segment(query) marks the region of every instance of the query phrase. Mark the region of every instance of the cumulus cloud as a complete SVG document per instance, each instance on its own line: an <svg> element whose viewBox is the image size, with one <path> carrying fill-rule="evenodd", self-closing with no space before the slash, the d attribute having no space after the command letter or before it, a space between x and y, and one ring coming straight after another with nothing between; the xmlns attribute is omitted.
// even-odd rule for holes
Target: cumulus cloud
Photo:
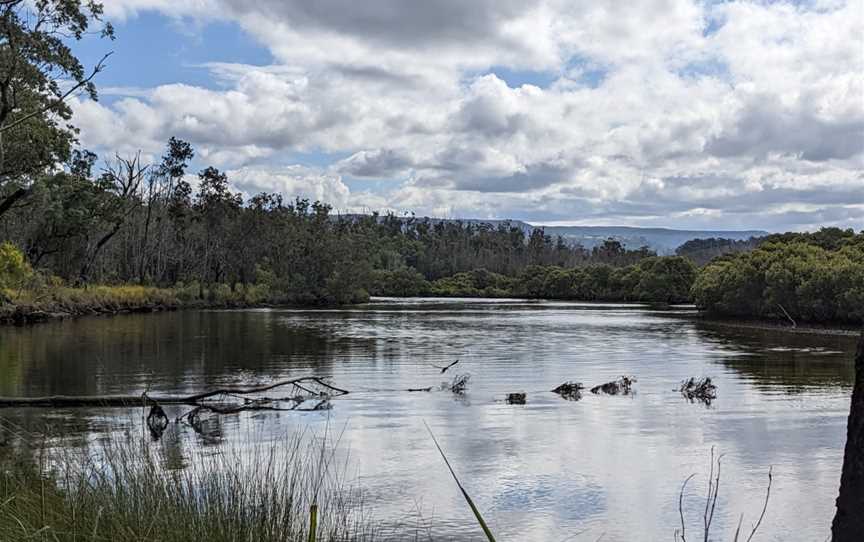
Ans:
<svg viewBox="0 0 864 542"><path fill-rule="evenodd" d="M315 194L345 208L375 206L424 214L526 218L532 220L719 227L810 228L825 224L858 225L864 222L864 41L859 29L864 10L860 1L777 2L665 0L574 2L559 0L400 1L298 0L115 0L107 6L109 14L134 24L136 15L152 9L170 16L235 22L271 51L278 63L268 66L215 63L207 65L215 84L208 88L174 84L124 93L108 107L90 102L74 102L82 142L100 149L159 151L171 134L191 141L208 162L236 170L238 187L294 192ZM300 152L336 153L342 160L316 170L285 164L284 157ZM348 192L353 179L390 179L385 189Z"/></svg>
<svg viewBox="0 0 864 542"><path fill-rule="evenodd" d="M294 165L282 167L245 167L227 171L228 176L232 183L247 198L263 192L279 194L288 199L301 198L326 202L338 208L347 207L350 192L339 175L307 167Z"/></svg>
<svg viewBox="0 0 864 542"><path fill-rule="evenodd" d="M393 149L374 149L376 150L362 151L358 152L337 164L337 170L345 174L355 177L380 178L388 178L406 170L412 165L411 158Z"/></svg>

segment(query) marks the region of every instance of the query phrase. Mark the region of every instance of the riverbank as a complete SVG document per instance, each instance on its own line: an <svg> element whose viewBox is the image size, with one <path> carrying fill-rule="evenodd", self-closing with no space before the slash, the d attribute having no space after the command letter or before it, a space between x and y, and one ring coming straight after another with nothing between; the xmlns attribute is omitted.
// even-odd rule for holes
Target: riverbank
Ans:
<svg viewBox="0 0 864 542"><path fill-rule="evenodd" d="M93 286L86 288L54 288L45 293L24 292L11 303L0 304L0 325L24 326L58 320L88 316L103 316L170 311L185 309L241 309L245 308L331 306L335 304L321 299L271 294L267 288L254 285L238 285L233 289L226 285L217 285L212 288L202 288L196 285L163 288L133 285L115 286ZM685 318L695 318L706 324L724 327L755 329L805 334L856 336L862 329L852 324L804 322L793 327L788 320L731 318L699 310L690 305L694 309ZM437 291L424 296L442 299L457 298L511 298L512 296L484 295L474 292L449 295ZM368 296L354 300L359 303L369 301ZM385 297L408 298L413 296L390 295ZM612 300L585 300L607 303ZM662 304L668 308L675 305Z"/></svg>
<svg viewBox="0 0 864 542"><path fill-rule="evenodd" d="M697 312L693 316L706 325L729 328L750 329L766 331L778 331L786 333L840 336L857 336L862 332L862 328L851 324L833 323L819 323L807 322L793 326L787 321L778 320L756 319L728 318L707 313Z"/></svg>
<svg viewBox="0 0 864 542"><path fill-rule="evenodd" d="M110 286L92 286L84 288L54 287L41 291L24 291L0 304L0 325L28 325L57 320L86 316L169 311L181 309L230 308L249 308L275 306L326 306L335 304L329 300L306 295L292 296L272 292L265 286L238 284L233 287L223 284L205 288L193 283L193 285L164 288L132 285ZM359 302L369 300L364 292L359 292L354 301Z"/></svg>

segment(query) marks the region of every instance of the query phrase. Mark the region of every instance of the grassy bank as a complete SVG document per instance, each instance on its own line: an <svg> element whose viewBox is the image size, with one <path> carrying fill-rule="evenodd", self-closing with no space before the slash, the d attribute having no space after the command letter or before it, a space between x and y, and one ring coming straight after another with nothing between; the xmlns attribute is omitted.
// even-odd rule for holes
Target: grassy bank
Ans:
<svg viewBox="0 0 864 542"><path fill-rule="evenodd" d="M54 286L16 291L8 290L0 291L0 324L13 324L22 325L63 318L90 315L108 315L132 312L151 312L189 308L236 308L269 305L332 305L336 300L303 295L291 295L272 291L268 286L239 284L232 286L221 284L206 287L194 283L167 288L131 285L109 286L92 286L81 288ZM362 291L352 301L359 302L368 299Z"/></svg>
<svg viewBox="0 0 864 542"><path fill-rule="evenodd" d="M309 541L310 507L317 505L316 541L375 540L392 537L369 520L360 492L345 483L343 469L330 453L308 439L295 437L267 448L205 455L195 451L184 462L160 452L161 448L136 441L116 441L81 451L34 451L0 447L0 540L105 541L119 542L148 540L154 542Z"/></svg>

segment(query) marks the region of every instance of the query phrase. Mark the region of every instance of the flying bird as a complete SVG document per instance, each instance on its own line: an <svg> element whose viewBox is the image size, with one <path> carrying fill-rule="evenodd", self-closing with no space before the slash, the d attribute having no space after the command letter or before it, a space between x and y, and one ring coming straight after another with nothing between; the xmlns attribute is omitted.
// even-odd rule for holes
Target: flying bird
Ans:
<svg viewBox="0 0 864 542"><path fill-rule="evenodd" d="M444 373L450 368L460 362L457 358L457 360L449 364L450 365L443 366L431 365L434 367L438 369L440 369L442 374Z"/></svg>

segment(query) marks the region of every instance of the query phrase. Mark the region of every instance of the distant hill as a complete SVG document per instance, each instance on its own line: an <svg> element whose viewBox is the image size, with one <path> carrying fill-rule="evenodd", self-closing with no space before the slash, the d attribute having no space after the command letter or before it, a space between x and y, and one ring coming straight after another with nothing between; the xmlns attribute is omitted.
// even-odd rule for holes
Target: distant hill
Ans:
<svg viewBox="0 0 864 542"><path fill-rule="evenodd" d="M603 242L607 238L612 237L632 249L644 246L648 246L659 254L669 254L674 253L675 249L686 242L695 239L718 238L734 240L746 240L752 237L768 236L768 232L757 230L680 230L661 228L647 228L616 226L544 226L546 233L553 236L561 236L570 242L579 243L588 248L592 247Z"/></svg>
<svg viewBox="0 0 864 542"><path fill-rule="evenodd" d="M445 222L458 222L476 224L490 224L496 227L501 224L509 224L519 228L529 234L536 228L543 228L546 233L553 237L560 236L570 243L580 244L589 250L609 238L617 240L630 249L637 249L645 245L661 255L673 254L676 248L690 240L711 238L737 240L746 240L752 237L760 237L768 235L767 231L755 230L679 230L664 228L647 228L620 226L555 226L533 225L520 220L498 219L448 219L424 217L413 217L419 221L428 221L432 223ZM341 215L345 218L353 215ZM406 222L409 218L400 218Z"/></svg>

